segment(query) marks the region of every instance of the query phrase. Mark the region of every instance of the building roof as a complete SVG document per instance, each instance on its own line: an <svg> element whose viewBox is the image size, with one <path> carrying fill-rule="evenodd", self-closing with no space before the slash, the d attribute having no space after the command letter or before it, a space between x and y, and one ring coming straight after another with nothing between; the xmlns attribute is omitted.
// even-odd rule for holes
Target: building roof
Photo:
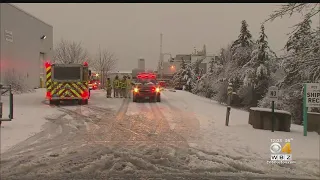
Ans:
<svg viewBox="0 0 320 180"><path fill-rule="evenodd" d="M130 74L133 72L131 71L112 71L108 73L111 74L118 74L116 73L121 74Z"/></svg>
<svg viewBox="0 0 320 180"><path fill-rule="evenodd" d="M176 55L176 56L174 60L178 60L179 61L180 60L181 62L182 59L188 61L188 60L191 61L191 55L189 54L180 54Z"/></svg>
<svg viewBox="0 0 320 180"><path fill-rule="evenodd" d="M33 15L23 10L15 5L14 5L11 3L5 3L13 7L22 12L35 19L53 28L53 26L36 17Z"/></svg>

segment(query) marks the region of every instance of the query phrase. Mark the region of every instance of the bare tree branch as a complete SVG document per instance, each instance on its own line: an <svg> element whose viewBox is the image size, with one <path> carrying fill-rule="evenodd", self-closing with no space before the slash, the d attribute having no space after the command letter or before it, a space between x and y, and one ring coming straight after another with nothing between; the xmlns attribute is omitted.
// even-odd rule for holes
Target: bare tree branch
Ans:
<svg viewBox="0 0 320 180"><path fill-rule="evenodd" d="M82 46L81 42L76 43L78 42L69 41L62 39L61 40L57 45L54 50L54 62L63 63L82 63L89 60L89 55L87 50Z"/></svg>
<svg viewBox="0 0 320 180"><path fill-rule="evenodd" d="M317 6L320 6L320 3L288 3L284 5L282 5L279 9L279 10L274 11L274 13L270 15L268 19L263 22L273 21L278 18L282 18L283 16L287 15L291 16L296 13L301 13L304 11L309 13L310 14L308 18L309 19L313 18L312 17L320 12L318 8L317 10Z"/></svg>
<svg viewBox="0 0 320 180"><path fill-rule="evenodd" d="M101 50L100 48L98 51L97 57L93 60L93 67L98 71L102 71L106 73L110 72L111 70L115 68L117 60L118 60L115 55L115 54L105 49Z"/></svg>
<svg viewBox="0 0 320 180"><path fill-rule="evenodd" d="M100 72L102 80L101 78L101 82L103 86L104 85L105 79L108 73L116 67L116 63L118 59L114 53L109 51L106 49L101 50L99 46L98 52L96 58L92 59L92 63L91 61L92 66L96 71Z"/></svg>

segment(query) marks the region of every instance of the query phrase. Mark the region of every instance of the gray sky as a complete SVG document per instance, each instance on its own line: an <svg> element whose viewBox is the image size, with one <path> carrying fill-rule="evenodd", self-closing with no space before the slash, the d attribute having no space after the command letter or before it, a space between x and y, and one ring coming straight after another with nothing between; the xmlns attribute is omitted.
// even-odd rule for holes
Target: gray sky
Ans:
<svg viewBox="0 0 320 180"><path fill-rule="evenodd" d="M98 50L99 45L116 53L119 59L117 70L130 70L137 67L137 59L140 57L146 58L146 68L155 68L159 59L160 39L160 33L164 33L163 40L163 52L170 52L175 55L181 53L191 53L195 46L200 50L205 43L207 47L207 52L212 53L218 53L220 48L225 46L238 37L240 29L241 20L246 20L249 25L249 29L255 39L258 37L261 22L266 19L271 12L277 8L280 4L265 4L261 3L253 4L210 4L206 3L200 4L158 4L154 3L150 4L110 4L106 3L80 4L60 3L30 4L25 3L15 5L44 21L54 26L54 42L56 43L62 38L70 40L81 41L86 48L93 54ZM287 34L292 30L289 28L300 20L302 16L295 16L290 19L286 17L265 25L267 35L269 40L269 44L274 51L282 49L287 39Z"/></svg>

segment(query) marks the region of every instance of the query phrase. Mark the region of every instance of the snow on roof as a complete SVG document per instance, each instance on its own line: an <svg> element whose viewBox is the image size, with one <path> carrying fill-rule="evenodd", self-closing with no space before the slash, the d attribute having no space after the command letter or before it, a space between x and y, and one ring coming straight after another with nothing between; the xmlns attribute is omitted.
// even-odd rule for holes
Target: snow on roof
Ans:
<svg viewBox="0 0 320 180"><path fill-rule="evenodd" d="M182 60L183 59L189 61L187 60L191 60L191 55L189 54L178 54L177 56L176 54L175 60Z"/></svg>
<svg viewBox="0 0 320 180"><path fill-rule="evenodd" d="M272 109L268 108L253 107L251 108L250 109L250 110L257 111L268 112L272 112ZM278 113L291 115L291 113L287 111L281 110L276 110L273 112Z"/></svg>
<svg viewBox="0 0 320 180"><path fill-rule="evenodd" d="M121 74L130 74L133 72L131 71L111 71L113 72L109 72L109 74L118 74L116 73Z"/></svg>
<svg viewBox="0 0 320 180"><path fill-rule="evenodd" d="M320 115L320 113L314 112L308 112L308 114Z"/></svg>

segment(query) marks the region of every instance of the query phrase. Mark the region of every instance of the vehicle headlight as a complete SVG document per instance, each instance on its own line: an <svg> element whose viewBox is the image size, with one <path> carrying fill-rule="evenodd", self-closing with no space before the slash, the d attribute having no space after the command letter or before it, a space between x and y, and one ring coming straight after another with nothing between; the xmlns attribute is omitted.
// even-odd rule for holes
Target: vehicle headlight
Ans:
<svg viewBox="0 0 320 180"><path fill-rule="evenodd" d="M156 88L156 92L160 92L160 88Z"/></svg>
<svg viewBox="0 0 320 180"><path fill-rule="evenodd" d="M135 93L139 92L139 89L138 88L134 88L134 92L137 92Z"/></svg>

